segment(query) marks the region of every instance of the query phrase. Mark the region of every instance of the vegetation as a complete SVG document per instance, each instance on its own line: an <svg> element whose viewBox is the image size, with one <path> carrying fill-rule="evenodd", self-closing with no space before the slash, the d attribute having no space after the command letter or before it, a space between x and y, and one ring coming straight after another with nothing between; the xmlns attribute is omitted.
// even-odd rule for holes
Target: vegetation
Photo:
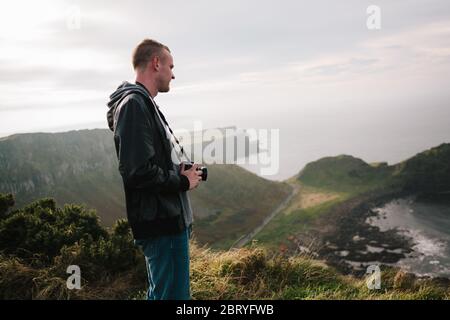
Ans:
<svg viewBox="0 0 450 320"><path fill-rule="evenodd" d="M0 253L0 299L144 299L146 286L146 271L142 254L134 246L128 224L120 219L112 230L107 230L100 226L94 212L88 212L81 206L67 205L62 209L56 207L53 199L42 199L31 204L22 210L10 211L14 201L10 195L0 195L0 237L2 237ZM232 251L213 252L210 248L200 247L193 241L191 245L191 280L193 299L450 299L449 287L429 280L422 280L394 269L383 269L381 290L368 290L365 279L341 275L334 270L308 256L301 256L290 258L280 255L270 255L267 251L256 246ZM69 265L79 265L81 270L82 285L80 290L69 290L66 285L68 275L66 271Z"/></svg>
<svg viewBox="0 0 450 320"><path fill-rule="evenodd" d="M301 187L299 193L283 211L278 215L255 237L262 246L274 251L278 251L290 244L289 239L298 235L303 234L312 228L325 228L327 223L326 219L319 220L337 209L337 205L358 197L363 194L377 194L402 191L406 194L417 194L422 201L426 199L444 201L450 204L450 144L442 144L395 165L389 166L385 163L377 163L369 164L360 159L345 155L341 155L334 157L326 157L307 164L296 177L291 178L288 183ZM312 198L316 201L309 201L309 206L305 200Z"/></svg>
<svg viewBox="0 0 450 320"><path fill-rule="evenodd" d="M0 192L14 193L17 207L22 207L35 200L46 197L52 197L57 204L72 203L83 204L87 208L95 208L102 226L112 227L117 219L126 218L126 212L123 185L118 169L118 165L112 131L103 129L94 129L55 133L19 134L0 139ZM236 165L208 165L208 182L189 193L196 221L197 239L200 244L208 244L215 248L226 248L237 240L241 235L250 232L292 191L287 184L264 179Z"/></svg>
<svg viewBox="0 0 450 320"><path fill-rule="evenodd" d="M394 174L395 178L401 182L404 189L422 196L428 196L446 198L448 201L450 197L450 144L441 144L441 145L422 152L411 158L396 165Z"/></svg>
<svg viewBox="0 0 450 320"><path fill-rule="evenodd" d="M335 192L354 193L361 193L373 189L383 187L390 183L390 179L393 171L392 167L377 165L370 165L360 159L345 155L333 157L326 157L307 164L303 170L297 175L297 180L305 185Z"/></svg>
<svg viewBox="0 0 450 320"><path fill-rule="evenodd" d="M9 209L14 203L11 195L0 195L0 299L46 299L89 298L126 298L145 284L146 278L142 257L133 244L128 222L119 219L112 230L107 230L101 226L94 211L87 211L83 206L73 205L65 205L63 209L57 208L53 199L46 198L34 202L22 209L10 211ZM66 281L69 276L66 272L69 265L78 265L82 271L82 287L89 287L93 290L67 290Z"/></svg>
<svg viewBox="0 0 450 320"><path fill-rule="evenodd" d="M349 197L345 194L341 194L335 198L323 202L319 202L307 208L300 207L293 210L285 210L276 216L255 238L260 244L270 249L277 250L292 236L307 231L316 220L318 218L324 215L332 209L335 205L344 201ZM301 197L306 195L309 191L302 190L300 196Z"/></svg>
<svg viewBox="0 0 450 320"><path fill-rule="evenodd" d="M278 249L295 234L307 232L311 227L326 227L328 214L341 203L349 201L362 194L401 190L425 197L450 198L450 144L443 144L390 167L385 163L368 164L360 159L345 155L323 158L309 164L294 178L282 183L267 181L236 166L210 166L210 175L207 188L195 190L192 194L193 205L197 210L195 240L191 242L191 274L193 299L446 299L450 297L448 282L420 279L393 268L382 268L382 289L368 290L364 279L342 275L310 256L287 257ZM121 185L110 134L101 130L59 134L17 135L0 140L0 212L0 299L139 299L144 298L147 280L143 253L134 245L129 226L125 220L118 219L124 213ZM243 249L224 251L239 237L250 232L292 191L289 184L300 187L300 191L283 210L256 236L256 240ZM69 265L77 265L81 268L82 290L69 290L66 285ZM95 210L87 210L85 205L66 204L61 209L53 198L41 198L51 193L63 203L85 203L90 207L101 207L102 224ZM19 203L11 194L1 194L4 189L18 190ZM109 208L116 210L107 216Z"/></svg>
<svg viewBox="0 0 450 320"><path fill-rule="evenodd" d="M271 255L257 246L225 252L213 252L207 248L192 247L192 286L194 298L199 299L360 299L450 299L450 292L448 286L437 284L430 280L420 280L399 270L388 268L382 269L381 290L369 290L367 286L367 279L341 275L326 265L307 256L288 257L281 255Z"/></svg>
<svg viewBox="0 0 450 320"><path fill-rule="evenodd" d="M208 180L205 185L200 187L191 193L193 207L197 215L202 217L195 220L197 241L201 244L206 244L215 249L227 249L244 234L248 234L255 228L290 194L291 188L288 184L268 180L260 177L235 165L214 165L209 168L210 172ZM210 211L203 217L201 211Z"/></svg>
<svg viewBox="0 0 450 320"><path fill-rule="evenodd" d="M303 170L297 175L297 180L306 185L336 192L344 192L359 193L380 188L400 188L407 192L419 194L440 194L446 196L450 193L450 144L445 143L420 153L411 158L391 166L384 163L367 164L363 160L346 155L342 155L334 157L326 157L307 164Z"/></svg>

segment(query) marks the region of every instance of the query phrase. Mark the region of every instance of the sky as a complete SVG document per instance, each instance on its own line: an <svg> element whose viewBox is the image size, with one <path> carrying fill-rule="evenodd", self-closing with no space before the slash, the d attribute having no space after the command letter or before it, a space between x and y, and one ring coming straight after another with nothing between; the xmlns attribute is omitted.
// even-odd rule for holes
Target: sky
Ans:
<svg viewBox="0 0 450 320"><path fill-rule="evenodd" d="M153 38L169 46L173 55L175 76L169 93L160 94L155 98L174 129L192 129L195 122L201 122L204 128L235 126L240 128L279 129L279 172L265 178L276 180L285 179L299 172L305 164L325 156L349 154L369 162L386 161L392 164L410 157L423 150L450 140L450 3L446 0L426 0L366 1L362 0L324 1L138 1L16 1L1 1L0 20L0 136L29 132L55 132L92 128L106 128L106 104L108 97L123 80L134 81L131 59L132 49L144 38ZM369 29L367 23L373 13L366 11L373 4L379 8L379 28ZM250 170L260 174L259 170L247 165Z"/></svg>

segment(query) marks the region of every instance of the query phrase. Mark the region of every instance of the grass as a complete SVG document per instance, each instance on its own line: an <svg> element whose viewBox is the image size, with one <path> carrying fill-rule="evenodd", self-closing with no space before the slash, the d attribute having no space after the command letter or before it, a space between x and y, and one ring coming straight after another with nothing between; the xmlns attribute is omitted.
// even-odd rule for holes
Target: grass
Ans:
<svg viewBox="0 0 450 320"><path fill-rule="evenodd" d="M300 190L298 195L292 199L285 209L281 212L268 223L263 230L256 235L254 239L263 246L267 248L276 249L280 245L287 240L288 237L308 230L308 229L317 218L322 216L331 210L335 205L344 201L352 197L354 193L335 192L325 189L300 184Z"/></svg>
<svg viewBox="0 0 450 320"><path fill-rule="evenodd" d="M338 199L334 199L309 208L296 210L288 214L281 214L274 218L254 239L263 245L267 245L270 247L274 247L279 245L291 235L306 231L314 220L327 212L336 204L343 200Z"/></svg>
<svg viewBox="0 0 450 320"><path fill-rule="evenodd" d="M191 193L192 206L197 213L195 221L195 227L197 239L200 244L207 244L216 249L228 249L227 245L231 245L244 234L247 234L260 225L261 221L290 194L291 190L289 184L270 181L257 176L237 166L231 165L213 165L209 167L210 175L206 184Z"/></svg>
<svg viewBox="0 0 450 320"><path fill-rule="evenodd" d="M82 285L80 290L69 290L66 285L67 278L71 275L66 273L67 266L71 264L69 261L56 260L52 267L33 266L33 262L21 260L15 257L8 257L4 255L0 255L0 299L29 300L27 299L40 300L58 300L81 299L85 300L96 299L127 299L134 295L145 287L145 265L142 263L127 271L113 276L107 273L103 274L98 274L95 281L88 281L83 276L83 265L81 269Z"/></svg>
<svg viewBox="0 0 450 320"><path fill-rule="evenodd" d="M288 258L280 255L270 255L266 249L258 247L244 248L218 252L206 247L200 247L195 243L191 243L191 282L192 298L198 300L219 300L254 299L258 300L275 299L423 299L450 299L450 287L425 279L419 279L392 268L382 268L381 290L368 290L365 279L342 275L323 263L305 255ZM9 258L2 255L0 259L0 298L5 299L120 299L139 300L145 298L146 275L143 260L135 267L114 276L98 275L97 279L89 282L82 280L82 290L67 290L66 285L67 274L64 267L68 261L55 261L55 265L41 269L30 266L16 258Z"/></svg>
<svg viewBox="0 0 450 320"><path fill-rule="evenodd" d="M270 255L267 250L257 247L246 248L224 252L213 252L207 247L200 248L194 245L192 249L192 290L194 299L338 299L449 299L450 292L448 287L437 285L430 280L424 280L408 277L402 277L402 271L390 268L382 269L382 284L380 290L369 290L366 283L367 279L341 275L330 267L305 255L288 258L281 256Z"/></svg>

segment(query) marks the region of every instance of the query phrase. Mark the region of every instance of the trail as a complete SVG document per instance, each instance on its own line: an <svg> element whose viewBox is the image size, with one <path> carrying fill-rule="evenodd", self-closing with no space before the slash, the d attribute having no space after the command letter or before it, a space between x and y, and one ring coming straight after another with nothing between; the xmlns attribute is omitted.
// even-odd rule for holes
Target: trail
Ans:
<svg viewBox="0 0 450 320"><path fill-rule="evenodd" d="M293 197L297 195L300 189L300 186L296 184L290 184L293 188L291 194L276 208L265 218L261 224L248 234L244 235L235 242L230 248L241 248L244 246L252 239L279 213L289 204Z"/></svg>

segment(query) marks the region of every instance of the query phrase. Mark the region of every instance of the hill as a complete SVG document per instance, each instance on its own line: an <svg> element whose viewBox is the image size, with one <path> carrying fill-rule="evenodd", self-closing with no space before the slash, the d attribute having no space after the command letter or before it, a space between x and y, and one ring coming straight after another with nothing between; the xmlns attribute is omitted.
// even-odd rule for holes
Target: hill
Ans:
<svg viewBox="0 0 450 320"><path fill-rule="evenodd" d="M412 193L418 194L423 198L429 198L445 200L449 201L450 197L450 144L445 143L417 154L413 157L395 165L393 174L395 178L399 180L405 190Z"/></svg>
<svg viewBox="0 0 450 320"><path fill-rule="evenodd" d="M439 200L450 204L450 168L450 144L441 144L397 164L377 163L369 164L360 159L347 155L340 155L332 157L325 157L309 163L295 176L286 181L291 184L300 186L300 192L279 215L268 224L255 238L261 245L274 251L288 251L292 254L306 251L325 252L332 260L341 259L338 254L346 254L349 258L353 253L364 252L366 244L382 243L395 251L407 251L408 245L393 232L381 233L370 228L365 222L366 217L371 214L370 209L381 205L396 196L415 195L418 199ZM392 262L403 254L369 253L363 256L359 254L358 259L365 260L374 258ZM367 238L356 242L352 239L358 235Z"/></svg>
<svg viewBox="0 0 450 320"><path fill-rule="evenodd" d="M296 177L302 184L317 188L338 192L359 192L374 188L381 187L388 182L395 168L382 164L377 164L371 165L358 158L348 155L339 155L334 157L325 157L313 162L308 163L300 172Z"/></svg>
<svg viewBox="0 0 450 320"><path fill-rule="evenodd" d="M125 217L125 204L122 183L118 170L118 164L111 131L103 129L95 129L53 133L41 133L19 134L0 139L0 192L13 193L18 207L22 207L26 204L40 198L53 197L58 204L71 203L79 203L96 210L104 226L112 227L116 220ZM197 241L201 244L209 244L215 247L227 248L244 233L248 233L290 193L290 187L286 184L266 180L235 165L208 165L209 174L208 181L197 189L190 192L196 226L195 230Z"/></svg>
<svg viewBox="0 0 450 320"><path fill-rule="evenodd" d="M80 205L69 205L59 208L52 199L41 199L28 205L22 210L14 210L13 196L0 194L0 288L0 299L144 299L147 279L143 254L133 244L129 227L125 221L119 220L109 232L99 224L95 212L88 212ZM380 289L370 290L367 286L369 279L342 275L323 263L305 255L291 258L281 255L271 256L263 249L257 247L228 251L214 252L191 241L191 277L192 295L194 299L379 299L450 299L449 283L428 279L420 279L396 269L383 267L382 285ZM66 285L68 275L66 271L68 265L79 265L81 272L81 290L69 290Z"/></svg>
<svg viewBox="0 0 450 320"><path fill-rule="evenodd" d="M326 157L307 164L296 177L299 182L309 186L337 192L355 192L359 193L377 188L396 187L410 193L439 194L443 195L450 194L450 144L445 143L419 153L414 156L399 163L390 166L385 163L379 163L369 164L360 159L347 155L341 155L333 157Z"/></svg>

